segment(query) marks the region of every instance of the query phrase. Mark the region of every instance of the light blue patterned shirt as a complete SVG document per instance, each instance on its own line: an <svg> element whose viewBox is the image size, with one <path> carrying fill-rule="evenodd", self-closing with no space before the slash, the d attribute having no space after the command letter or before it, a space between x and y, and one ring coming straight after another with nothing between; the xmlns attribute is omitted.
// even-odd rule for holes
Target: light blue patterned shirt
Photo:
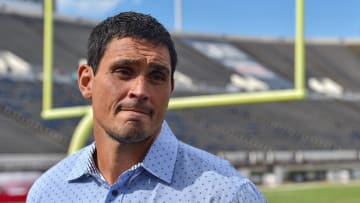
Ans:
<svg viewBox="0 0 360 203"><path fill-rule="evenodd" d="M30 191L27 198L27 202L107 202L124 202L128 203L137 202L217 202L223 203L228 202L259 203L267 202L252 182L242 176L226 161L204 151L200 150L178 141L164 120L161 131L150 148L143 161L125 172L120 176L115 184L109 185L102 177L93 160L93 154L95 150L95 145L94 143L84 148L78 152L66 158L47 171L35 182Z"/></svg>

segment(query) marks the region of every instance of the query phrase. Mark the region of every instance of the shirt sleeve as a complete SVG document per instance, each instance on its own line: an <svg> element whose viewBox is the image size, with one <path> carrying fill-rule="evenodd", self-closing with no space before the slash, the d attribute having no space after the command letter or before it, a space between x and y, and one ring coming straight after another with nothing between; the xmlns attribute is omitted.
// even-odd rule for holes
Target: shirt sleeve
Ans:
<svg viewBox="0 0 360 203"><path fill-rule="evenodd" d="M26 202L27 203L37 203L41 202L41 190L39 188L39 184L37 184L37 180L32 186L29 191L27 195Z"/></svg>
<svg viewBox="0 0 360 203"><path fill-rule="evenodd" d="M241 185L237 191L236 195L231 202L238 203L267 203L267 201L262 194L251 181L247 181L247 182Z"/></svg>

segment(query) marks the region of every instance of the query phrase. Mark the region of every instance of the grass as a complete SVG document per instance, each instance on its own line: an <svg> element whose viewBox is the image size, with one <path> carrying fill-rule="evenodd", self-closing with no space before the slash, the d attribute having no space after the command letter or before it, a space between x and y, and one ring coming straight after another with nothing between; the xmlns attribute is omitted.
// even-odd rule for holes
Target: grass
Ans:
<svg viewBox="0 0 360 203"><path fill-rule="evenodd" d="M275 188L268 188L262 187L261 190L265 196L269 203L360 203L360 182L352 182L347 184L321 183L297 184L285 185Z"/></svg>

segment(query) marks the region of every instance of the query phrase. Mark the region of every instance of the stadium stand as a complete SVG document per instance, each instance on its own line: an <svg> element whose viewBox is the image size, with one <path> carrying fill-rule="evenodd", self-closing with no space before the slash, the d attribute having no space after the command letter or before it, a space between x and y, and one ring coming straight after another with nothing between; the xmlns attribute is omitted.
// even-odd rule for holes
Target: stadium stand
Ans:
<svg viewBox="0 0 360 203"><path fill-rule="evenodd" d="M41 124L36 123L32 120L28 120L14 110L12 110L8 107L1 106L0 111L0 129L2 129L1 136L1 146L0 153L43 153L44 150L50 153L55 152L66 152L66 147L65 142L55 138L57 138L55 133L51 136L49 136L50 132L46 129L42 128ZM51 140L55 140L55 142ZM38 146L42 146L41 148Z"/></svg>
<svg viewBox="0 0 360 203"><path fill-rule="evenodd" d="M296 163L314 160L314 155L308 152L319 151L319 160L323 160L321 151L350 150L349 160L359 161L360 129L358 122L360 120L359 89L360 44L338 40L326 41L308 40L307 45L307 79L308 97L304 101L239 105L220 107L173 110L168 112L166 118L179 138L183 141L226 157L239 167L251 165L258 166L262 159L261 166L283 160ZM40 15L29 15L1 10L0 15L0 50L10 52L21 58L30 64L34 79L25 81L15 77L9 77L7 73L1 73L0 78L0 139L0 157L10 153L38 153L63 154L79 119L53 120L43 121L40 116L42 97L42 84L41 80L42 62L42 20ZM289 39L261 39L178 33L173 33L174 39L179 56L178 72L193 84L175 91L173 97L234 92L231 76L236 75L245 79L247 75L230 68L220 60L215 60L192 46L190 40L218 42L239 50L255 63L265 69L257 69L276 75L277 84L291 84L293 80L294 43ZM90 30L95 23L55 16L54 49L54 77L55 81L53 99L55 107L89 104L80 97L74 76L80 59L85 58L86 41ZM270 80L266 80L255 74L255 78L268 84ZM0 62L7 63L0 57ZM330 152L327 157L334 157ZM234 91L244 91L242 88ZM88 142L92 141L91 135ZM232 153L236 154L235 159Z"/></svg>
<svg viewBox="0 0 360 203"><path fill-rule="evenodd" d="M180 38L175 37L174 41L176 45L176 48L179 53L179 59L178 70L187 75L191 77L196 84L200 92L215 93L219 93L228 84L231 73L232 72L222 68L220 64L215 63L205 56L193 49L189 49L189 46Z"/></svg>

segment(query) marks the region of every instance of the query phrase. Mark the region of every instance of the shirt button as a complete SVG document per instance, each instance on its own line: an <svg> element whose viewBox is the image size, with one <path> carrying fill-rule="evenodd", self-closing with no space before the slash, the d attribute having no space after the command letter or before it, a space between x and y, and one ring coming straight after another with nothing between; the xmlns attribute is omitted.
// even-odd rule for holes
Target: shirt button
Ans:
<svg viewBox="0 0 360 203"><path fill-rule="evenodd" d="M117 196L118 195L118 191L116 190L112 190L112 192L111 192L113 196Z"/></svg>

